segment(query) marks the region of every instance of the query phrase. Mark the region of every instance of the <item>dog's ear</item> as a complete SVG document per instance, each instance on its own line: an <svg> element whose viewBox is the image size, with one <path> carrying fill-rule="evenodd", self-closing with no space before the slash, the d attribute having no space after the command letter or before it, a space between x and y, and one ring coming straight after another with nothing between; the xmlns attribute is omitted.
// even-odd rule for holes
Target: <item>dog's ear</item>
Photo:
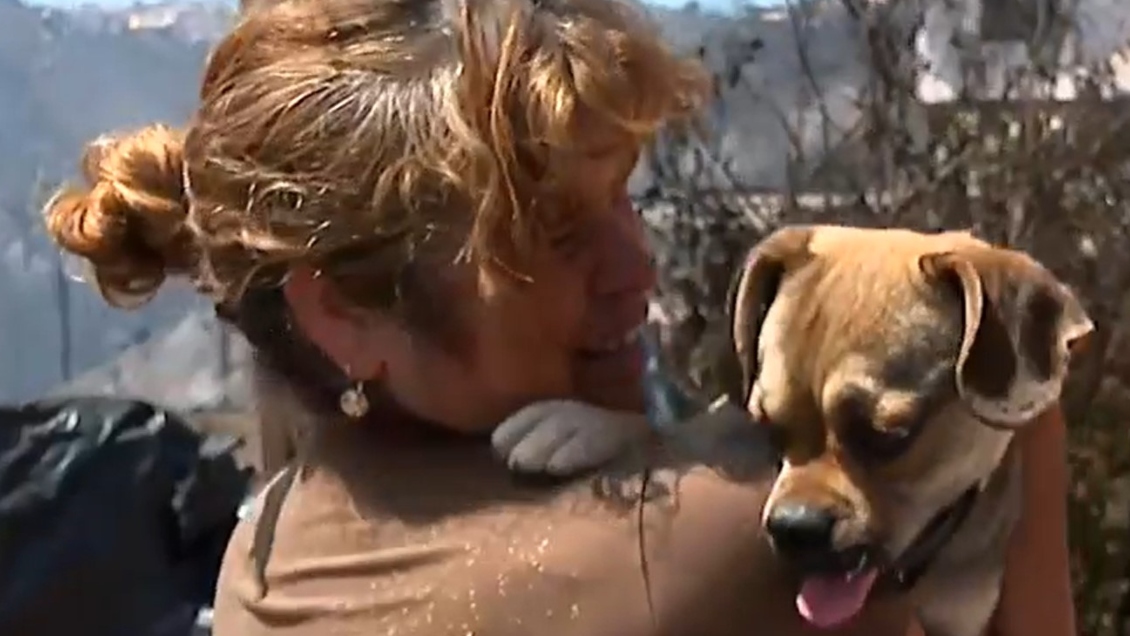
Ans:
<svg viewBox="0 0 1130 636"><path fill-rule="evenodd" d="M740 371L726 382L725 394L737 404L744 405L748 399L757 370L757 345L762 323L777 293L783 275L809 257L809 244L815 228L808 226L789 226L777 230L757 244L738 268L730 286L727 305L731 328L731 335L735 359Z"/></svg>
<svg viewBox="0 0 1130 636"><path fill-rule="evenodd" d="M1030 421L1055 403L1060 397L1073 346L1091 333L1094 325L1075 295L1039 263L1019 252L983 247L923 256L918 263L928 279L957 284L964 308L963 336L956 364L956 384L961 397L981 420L996 427L1016 428Z"/></svg>

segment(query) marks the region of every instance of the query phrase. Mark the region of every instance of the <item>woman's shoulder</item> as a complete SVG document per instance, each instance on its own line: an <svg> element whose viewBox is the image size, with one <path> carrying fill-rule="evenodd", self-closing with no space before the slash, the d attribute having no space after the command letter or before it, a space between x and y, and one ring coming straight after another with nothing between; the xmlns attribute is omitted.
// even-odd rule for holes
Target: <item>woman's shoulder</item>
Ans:
<svg viewBox="0 0 1130 636"><path fill-rule="evenodd" d="M271 489L261 497L258 512L239 526L225 561L215 613L218 633L267 634L280 620L296 626L287 632L299 636L331 632L420 634L481 633L494 635L685 634L725 636L750 633L751 628L795 623L795 610L768 616L765 607L791 609L791 598L779 598L779 572L760 534L759 512L773 475L764 437L754 428L709 421L668 436L661 448L641 448L602 472L555 486L514 480L489 454L467 449L434 449L423 454L373 457L338 471L293 472L293 484L276 483L273 488L286 490L272 523L268 512Z"/></svg>

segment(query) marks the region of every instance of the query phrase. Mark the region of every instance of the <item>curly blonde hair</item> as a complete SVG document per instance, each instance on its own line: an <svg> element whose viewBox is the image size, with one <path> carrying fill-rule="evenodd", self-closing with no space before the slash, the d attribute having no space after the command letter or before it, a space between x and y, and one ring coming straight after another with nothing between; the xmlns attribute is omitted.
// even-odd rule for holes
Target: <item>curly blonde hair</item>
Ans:
<svg viewBox="0 0 1130 636"><path fill-rule="evenodd" d="M204 74L199 107L184 131L158 125L131 134L101 138L89 145L82 163L86 186L63 189L46 208L47 229L60 246L90 262L95 283L109 303L131 306L149 299L168 276L184 276L231 313L246 332L245 295L251 290L276 287L289 268L302 263L324 272L357 305L391 311L410 310L408 271L432 250L517 272L554 223L563 222L561 176L555 158L586 150L594 143L591 122L624 134L625 143L643 145L666 123L691 118L709 92L706 77L697 63L672 55L640 9L619 0L288 0L254 4L213 51Z"/></svg>

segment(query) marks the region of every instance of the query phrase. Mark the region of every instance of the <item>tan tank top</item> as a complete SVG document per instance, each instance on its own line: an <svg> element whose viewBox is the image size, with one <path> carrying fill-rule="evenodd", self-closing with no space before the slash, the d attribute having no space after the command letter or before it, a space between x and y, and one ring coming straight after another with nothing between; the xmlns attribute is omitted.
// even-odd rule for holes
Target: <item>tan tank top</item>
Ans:
<svg viewBox="0 0 1130 636"><path fill-rule="evenodd" d="M830 633L805 627L796 615L786 573L779 571L759 532L759 513L774 469L763 440L748 427L696 431L693 438L636 454L603 473L561 485L523 483L510 475L485 445L464 443L380 448L351 433L324 445L318 459L288 468L260 497L256 513L238 526L225 558L215 607L215 636L769 636ZM842 634L904 636L909 615L903 598L875 605Z"/></svg>

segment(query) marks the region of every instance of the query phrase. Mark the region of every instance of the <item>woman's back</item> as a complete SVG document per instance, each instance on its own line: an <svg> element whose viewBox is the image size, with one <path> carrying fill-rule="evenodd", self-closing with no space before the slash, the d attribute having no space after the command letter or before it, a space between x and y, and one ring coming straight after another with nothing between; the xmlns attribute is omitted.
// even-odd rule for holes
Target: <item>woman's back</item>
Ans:
<svg viewBox="0 0 1130 636"><path fill-rule="evenodd" d="M602 474L557 487L524 484L509 475L484 444L448 441L373 450L374 444L358 444L359 431L338 431L339 438L324 445L318 466L297 474L284 499L272 534L268 505L238 530L228 552L217 602L217 635L347 634L644 636L666 635L711 636L807 633L792 606L792 599L760 535L758 514L774 466L757 431L731 429L693 432L694 447L650 452L657 467L647 472L649 496L639 513L643 453ZM899 607L879 605L854 628L862 635L905 634L906 616ZM288 490L285 474L273 487L276 495ZM256 563L266 563L263 596Z"/></svg>

